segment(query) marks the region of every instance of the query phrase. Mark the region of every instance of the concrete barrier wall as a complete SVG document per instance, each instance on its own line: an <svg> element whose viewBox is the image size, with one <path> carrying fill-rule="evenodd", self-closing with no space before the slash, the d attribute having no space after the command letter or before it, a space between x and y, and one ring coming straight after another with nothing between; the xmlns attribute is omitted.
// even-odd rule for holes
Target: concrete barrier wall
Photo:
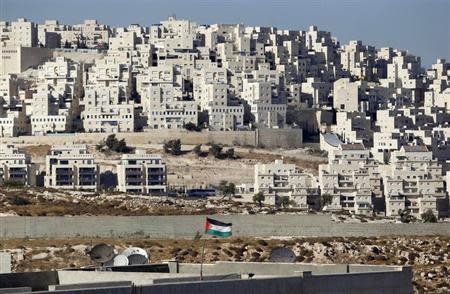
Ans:
<svg viewBox="0 0 450 294"><path fill-rule="evenodd" d="M43 291L48 290L48 285L53 285L59 283L57 272L31 272L29 273L26 272L22 273L0 274L0 288L6 288L29 287L34 291Z"/></svg>
<svg viewBox="0 0 450 294"><path fill-rule="evenodd" d="M286 277L266 279L266 278L242 280L216 281L196 282L146 286L138 287L138 293L153 294L153 293L164 294L187 293L205 294L214 293L254 294L277 293L289 294L316 293L362 293L373 294L377 293L398 294L408 294L413 293L412 276L412 271L401 271L397 272L392 272L361 274L329 275L321 276L316 276L305 273L301 274L297 277Z"/></svg>
<svg viewBox="0 0 450 294"><path fill-rule="evenodd" d="M145 132L135 133L120 133L115 135L120 139L124 138L129 145L140 145L152 143L160 144L172 139L180 139L183 144L193 144L191 145L214 143L228 145L255 146L264 146L270 148L280 147L287 148L295 148L302 147L302 129L263 129L255 131L214 131L190 132L183 130L150 130ZM96 144L109 135L108 133L70 133L66 134L62 134L43 136L23 136L12 138L2 138L2 142L13 144L60 144L70 142L92 144Z"/></svg>
<svg viewBox="0 0 450 294"><path fill-rule="evenodd" d="M130 217L102 216L74 216L70 217L0 217L0 238L60 238L84 236L89 237L128 237L160 239L192 239L197 231L202 232L204 227L205 216L152 216ZM287 236L296 237L346 237L359 236L363 237L397 235L408 235L412 236L429 235L437 235L450 236L450 227L448 223L388 224L364 223L334 223L328 215L224 215L212 217L221 220L233 223L233 235L239 237L283 237Z"/></svg>

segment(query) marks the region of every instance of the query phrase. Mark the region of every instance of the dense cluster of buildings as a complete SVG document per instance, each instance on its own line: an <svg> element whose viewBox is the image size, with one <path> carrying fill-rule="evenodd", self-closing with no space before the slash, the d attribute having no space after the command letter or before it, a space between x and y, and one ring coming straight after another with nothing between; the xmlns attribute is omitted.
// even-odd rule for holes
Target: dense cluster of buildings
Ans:
<svg viewBox="0 0 450 294"><path fill-rule="evenodd" d="M427 70L422 67L421 58L402 50L390 48L376 48L355 40L343 45L329 33L312 26L305 31L227 24L202 25L172 16L166 20L148 27L133 24L127 27L112 27L89 20L79 25L65 25L53 20L39 25L25 19L10 22L0 21L0 137L71 132L101 132L106 133L148 131L155 129L181 129L188 125L210 130L238 130L258 128L278 129L300 127L309 132L321 133L321 150L328 152L328 164L320 166L318 177L301 172L294 166L279 162L255 166L255 184L244 191L263 192L270 199L288 197L301 207L315 206L320 195L329 195L328 209L344 209L356 213L369 213L375 210L385 211L387 215L396 215L406 209L416 216L430 209L439 216L448 214L448 188L450 161L450 64L441 58ZM75 150L60 150L56 146L48 159L45 182L47 186L69 185L75 188L82 186L98 187L98 168L82 146ZM142 154L123 156L118 168L118 189L125 192L166 192L164 185L159 185L164 173L158 158ZM74 163L70 170L71 176L64 175L60 163L68 151ZM17 154L13 149L2 154ZM26 158L15 161L28 164ZM6 176L18 174L3 171ZM33 181L27 176L23 176L24 181Z"/></svg>
<svg viewBox="0 0 450 294"><path fill-rule="evenodd" d="M317 118L317 129L337 132L347 140L359 140L376 144L373 134L379 128L384 137L391 132L407 136L410 131L424 134L430 140L439 136L438 142L447 143L446 134L437 128L445 128L445 116L449 106L448 73L450 65L441 59L427 71L422 69L420 58L401 50L390 48L378 49L355 40L343 46L329 33L312 26L307 31L283 30L272 27L247 27L240 24L200 25L190 21L170 17L160 23L146 27L135 24L125 27L110 27L89 19L79 25L65 25L53 20L39 25L25 19L10 22L0 21L0 44L2 55L0 66L0 100L0 136L32 135L63 132L130 132L155 129L173 129L182 128L189 123L213 130L235 130L245 128L285 128L300 122L303 109L315 109L319 115L326 111L338 111L337 124L333 126L333 120ZM378 116L396 117L399 112L406 113L413 120L421 115L428 117L407 130L400 125L394 127L397 131L370 122L379 122ZM22 72L38 71L30 76Z"/></svg>

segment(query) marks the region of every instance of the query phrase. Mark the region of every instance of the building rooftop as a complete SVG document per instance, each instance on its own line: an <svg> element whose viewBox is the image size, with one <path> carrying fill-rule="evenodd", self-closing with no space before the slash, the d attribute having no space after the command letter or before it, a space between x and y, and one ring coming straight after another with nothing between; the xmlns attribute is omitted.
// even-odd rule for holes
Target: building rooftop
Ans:
<svg viewBox="0 0 450 294"><path fill-rule="evenodd" d="M365 150L365 148L363 144L361 143L356 143L352 144L342 144L340 145L342 150Z"/></svg>
<svg viewBox="0 0 450 294"><path fill-rule="evenodd" d="M253 262L218 262L214 264L204 264L202 268L204 277L200 280L200 264L179 263L175 261L161 264L138 265L102 268L95 268L73 269L44 272L33 272L0 274L0 290L7 287L11 291L15 289L16 293L43 291L39 293L54 293L51 291L77 291L76 293L117 293L229 293L239 294L244 293L309 293L354 292L375 293L385 292L398 293L412 293L413 289L411 267L395 266L362 265L342 264L324 264Z"/></svg>
<svg viewBox="0 0 450 294"><path fill-rule="evenodd" d="M338 147L340 145L344 143L339 139L337 135L333 133L325 133L324 135L323 133L323 137L325 141L325 142L334 147Z"/></svg>
<svg viewBox="0 0 450 294"><path fill-rule="evenodd" d="M411 145L413 146L407 145L409 146L405 146L401 147L403 148L405 152L427 152L429 151L427 147L428 146L422 145Z"/></svg>

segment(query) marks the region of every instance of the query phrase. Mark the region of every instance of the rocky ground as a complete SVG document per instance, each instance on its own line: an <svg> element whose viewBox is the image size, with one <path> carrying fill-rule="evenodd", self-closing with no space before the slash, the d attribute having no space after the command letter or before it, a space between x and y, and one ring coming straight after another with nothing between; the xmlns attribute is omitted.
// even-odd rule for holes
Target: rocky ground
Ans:
<svg viewBox="0 0 450 294"><path fill-rule="evenodd" d="M229 261L242 261L267 262L272 248L278 246L284 246L292 249L297 254L297 262L310 263L346 263L369 264L408 265L413 266L414 278L414 288L417 293L450 293L450 238L444 237L428 236L430 237L394 237L372 238L311 238L275 239L249 239L245 238L213 239L207 241L205 260L211 262L222 260ZM13 270L17 272L24 271L57 269L71 267L89 266L93 264L85 253L89 247L101 242L113 245L118 252L129 246L136 246L144 248L150 255L150 261L155 263L175 258L185 262L200 262L201 241L187 240L95 239L68 239L66 240L3 240L0 246L0 250L11 252L13 257Z"/></svg>
<svg viewBox="0 0 450 294"><path fill-rule="evenodd" d="M141 195L128 195L116 192L95 193L91 192L49 189L45 188L8 188L0 187L0 217L11 216L58 216L91 215L139 216L152 215L200 215L223 214L329 214L334 222L351 223L397 223L401 220L391 217L355 215L345 212L337 212L307 211L299 209L294 206L280 207L264 205L261 209L258 204L240 199L231 199L223 197L211 197L207 199L192 199L181 197L145 196ZM440 222L450 222L450 218L440 220ZM421 222L419 219L412 222Z"/></svg>

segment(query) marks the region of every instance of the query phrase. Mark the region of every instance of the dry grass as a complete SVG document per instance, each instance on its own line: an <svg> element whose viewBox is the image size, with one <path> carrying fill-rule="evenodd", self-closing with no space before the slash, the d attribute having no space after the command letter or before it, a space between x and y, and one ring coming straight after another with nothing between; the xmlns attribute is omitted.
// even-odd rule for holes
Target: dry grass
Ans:
<svg viewBox="0 0 450 294"><path fill-rule="evenodd" d="M286 163L295 164L299 169L303 170L307 170L312 173L318 175L318 166L321 164L327 163L327 161L324 157L324 160L310 160L300 159L295 157L285 156L270 153L252 152L237 152L238 157L244 159L248 159L256 162L267 163L273 162L273 161L282 159Z"/></svg>
<svg viewBox="0 0 450 294"><path fill-rule="evenodd" d="M171 201L163 201L156 203L150 203L143 201L133 205L133 199L130 197L115 199L108 199L94 195L75 198L68 194L64 194L60 191L49 189L40 188L18 189L8 189L0 188L0 195L2 195L0 203L0 213L7 213L13 211L20 216L54 216L77 215L100 215L123 216L162 215L195 215L214 214L220 211L205 207L206 201L204 201L200 204L192 202L195 206L184 206ZM58 192L59 197L57 199L45 198L42 193L46 191L51 193Z"/></svg>
<svg viewBox="0 0 450 294"><path fill-rule="evenodd" d="M27 145L20 148L23 150L28 154L34 158L41 157L41 158L46 156L49 152L51 148L51 145Z"/></svg>

